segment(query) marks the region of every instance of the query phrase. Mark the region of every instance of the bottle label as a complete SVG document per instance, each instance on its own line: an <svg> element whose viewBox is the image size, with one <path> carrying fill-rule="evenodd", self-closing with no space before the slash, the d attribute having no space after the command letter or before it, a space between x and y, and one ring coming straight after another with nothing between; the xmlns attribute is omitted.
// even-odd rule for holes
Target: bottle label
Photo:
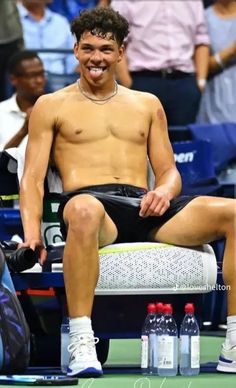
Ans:
<svg viewBox="0 0 236 388"><path fill-rule="evenodd" d="M199 368L200 366L200 340L199 336L192 336L191 339L191 368Z"/></svg>
<svg viewBox="0 0 236 388"><path fill-rule="evenodd" d="M148 336L146 335L142 335L141 338L141 368L144 369L148 368Z"/></svg>
<svg viewBox="0 0 236 388"><path fill-rule="evenodd" d="M174 337L172 336L171 336L162 335L158 336L158 368L163 368L170 369L174 367Z"/></svg>

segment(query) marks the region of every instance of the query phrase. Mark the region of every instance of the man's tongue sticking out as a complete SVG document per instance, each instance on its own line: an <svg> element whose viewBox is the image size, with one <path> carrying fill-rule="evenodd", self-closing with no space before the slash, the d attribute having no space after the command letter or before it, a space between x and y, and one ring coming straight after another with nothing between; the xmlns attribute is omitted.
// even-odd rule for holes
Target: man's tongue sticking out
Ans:
<svg viewBox="0 0 236 388"><path fill-rule="evenodd" d="M90 75L93 80L97 80L97 79L101 78L101 77L103 73L103 69L101 68L90 68Z"/></svg>

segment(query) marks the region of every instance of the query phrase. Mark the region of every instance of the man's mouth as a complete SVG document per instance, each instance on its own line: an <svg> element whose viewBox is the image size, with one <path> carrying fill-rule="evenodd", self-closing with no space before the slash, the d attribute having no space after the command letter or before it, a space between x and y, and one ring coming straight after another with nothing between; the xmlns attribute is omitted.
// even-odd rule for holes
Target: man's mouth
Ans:
<svg viewBox="0 0 236 388"><path fill-rule="evenodd" d="M100 67L93 66L89 66L88 69L90 73L91 76L95 78L96 78L100 77L107 68L106 66L98 66Z"/></svg>

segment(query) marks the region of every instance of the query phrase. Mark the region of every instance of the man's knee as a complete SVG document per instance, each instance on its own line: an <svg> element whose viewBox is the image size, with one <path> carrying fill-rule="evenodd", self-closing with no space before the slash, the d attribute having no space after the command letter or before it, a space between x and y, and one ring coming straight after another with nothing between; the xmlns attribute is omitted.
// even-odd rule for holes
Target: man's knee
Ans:
<svg viewBox="0 0 236 388"><path fill-rule="evenodd" d="M63 217L64 215L64 220L71 230L81 231L86 230L87 233L92 230L98 230L100 224L105 214L105 211L103 206L97 199L90 195L86 194L82 194L75 197L70 200L65 207Z"/></svg>

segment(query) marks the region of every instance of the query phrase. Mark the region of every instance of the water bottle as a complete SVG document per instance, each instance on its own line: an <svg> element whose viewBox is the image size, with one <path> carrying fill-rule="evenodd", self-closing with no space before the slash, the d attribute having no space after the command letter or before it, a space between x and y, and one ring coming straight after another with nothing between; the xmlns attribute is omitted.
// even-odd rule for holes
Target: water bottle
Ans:
<svg viewBox="0 0 236 388"><path fill-rule="evenodd" d="M172 305L167 303L164 307L164 315L160 323L160 335L158 335L158 375L163 377L172 376L176 376L178 369L178 333L177 326L172 314L173 312Z"/></svg>
<svg viewBox="0 0 236 388"><path fill-rule="evenodd" d="M164 304L160 302L156 302L156 321L157 327L160 326L160 323L163 317L164 308Z"/></svg>
<svg viewBox="0 0 236 388"><path fill-rule="evenodd" d="M200 343L199 328L198 323L194 315L194 305L191 303L187 303L185 306L185 316L181 324L180 329L180 374L186 376L198 375L200 371Z"/></svg>
<svg viewBox="0 0 236 388"><path fill-rule="evenodd" d="M150 326L149 339L149 355L148 360L149 358L148 373L150 375L158 375L158 337L161 333L161 328L160 324L163 317L163 307L164 307L163 303L156 303L155 307L156 307L155 321L152 322Z"/></svg>
<svg viewBox="0 0 236 388"><path fill-rule="evenodd" d="M156 308L154 303L149 303L147 306L147 315L144 322L142 329L141 340L141 373L145 375L149 374L150 372L150 366L153 362L152 360L154 356L156 339L155 328L155 318ZM150 334L152 334L151 336L150 338Z"/></svg>
<svg viewBox="0 0 236 388"><path fill-rule="evenodd" d="M157 375L158 373L158 341L157 337L159 333L159 325L156 318L157 318L156 311L156 307L154 304L155 308L155 312L154 319L151 315L151 317L149 329L148 349L149 347L148 354L148 374L151 375Z"/></svg>
<svg viewBox="0 0 236 388"><path fill-rule="evenodd" d="M69 364L69 353L68 349L69 343L69 318L65 317L61 325L61 369L62 373L67 373L67 369Z"/></svg>

